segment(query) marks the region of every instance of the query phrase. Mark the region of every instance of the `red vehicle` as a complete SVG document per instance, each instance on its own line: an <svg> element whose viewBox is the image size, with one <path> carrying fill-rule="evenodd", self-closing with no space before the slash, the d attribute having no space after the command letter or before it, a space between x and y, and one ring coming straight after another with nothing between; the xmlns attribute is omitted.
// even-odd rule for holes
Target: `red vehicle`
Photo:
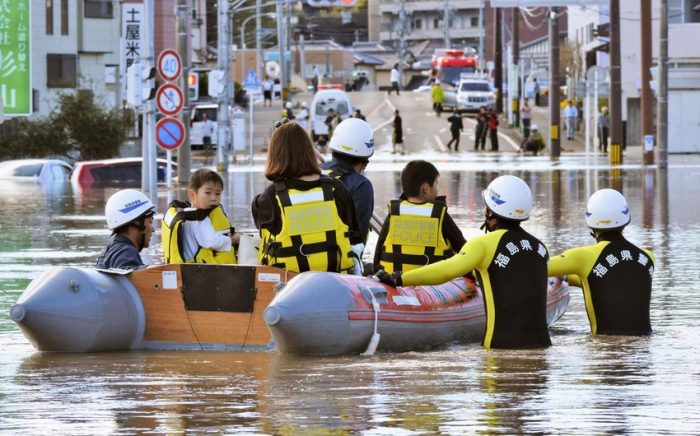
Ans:
<svg viewBox="0 0 700 436"><path fill-rule="evenodd" d="M445 98L443 102L443 107L454 107L456 100L457 87L463 74L472 74L477 78L477 72L478 60L475 56L460 49L436 49L432 59L431 66L434 77L440 80L441 84L445 92Z"/></svg>

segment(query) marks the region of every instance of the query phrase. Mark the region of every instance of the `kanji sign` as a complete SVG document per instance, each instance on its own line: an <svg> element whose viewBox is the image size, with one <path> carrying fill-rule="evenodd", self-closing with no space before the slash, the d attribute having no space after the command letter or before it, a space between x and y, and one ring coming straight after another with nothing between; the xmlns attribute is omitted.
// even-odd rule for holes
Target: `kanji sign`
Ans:
<svg viewBox="0 0 700 436"><path fill-rule="evenodd" d="M26 116L32 114L31 55L30 45L31 35L29 22L31 14L29 0L14 0L10 1L0 1L0 60L0 97L4 102L4 114L10 116Z"/></svg>
<svg viewBox="0 0 700 436"><path fill-rule="evenodd" d="M162 148L166 150L174 150L180 147L184 143L185 137L185 129L182 123L178 120L174 118L164 118L156 123L156 143Z"/></svg>
<svg viewBox="0 0 700 436"><path fill-rule="evenodd" d="M173 84L168 83L161 86L157 91L156 100L158 110L165 115L170 116L174 116L180 113L183 107L184 101L183 93L179 87Z"/></svg>
<svg viewBox="0 0 700 436"><path fill-rule="evenodd" d="M127 68L133 64L146 56L145 37L145 21L146 17L145 12L144 5L137 3L122 3L122 32L120 72L122 77L126 77ZM124 87L126 81L122 81Z"/></svg>
<svg viewBox="0 0 700 436"><path fill-rule="evenodd" d="M180 55L174 50L170 49L167 49L162 51L158 58L158 72L163 79L167 81L174 81L178 79L182 72L182 63Z"/></svg>

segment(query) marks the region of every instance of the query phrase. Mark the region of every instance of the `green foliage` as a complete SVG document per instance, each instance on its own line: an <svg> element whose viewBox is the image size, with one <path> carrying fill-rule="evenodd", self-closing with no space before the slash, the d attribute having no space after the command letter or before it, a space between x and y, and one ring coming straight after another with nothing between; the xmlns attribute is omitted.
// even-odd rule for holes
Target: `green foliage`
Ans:
<svg viewBox="0 0 700 436"><path fill-rule="evenodd" d="M48 117L34 121L21 118L10 120L3 128L0 137L0 160L34 157L63 157L75 160L91 160L115 157L118 153L121 145L127 138L127 127L122 109L108 110L97 103L92 92L80 91L75 94L61 94L58 98L58 109L53 111Z"/></svg>

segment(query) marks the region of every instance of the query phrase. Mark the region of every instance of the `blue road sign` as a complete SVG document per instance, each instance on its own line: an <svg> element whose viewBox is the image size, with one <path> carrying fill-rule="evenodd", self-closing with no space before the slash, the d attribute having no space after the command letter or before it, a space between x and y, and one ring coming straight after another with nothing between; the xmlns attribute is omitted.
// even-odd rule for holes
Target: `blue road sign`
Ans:
<svg viewBox="0 0 700 436"><path fill-rule="evenodd" d="M244 88L255 89L259 88L260 86L257 76L253 68L251 68L245 79L244 84Z"/></svg>
<svg viewBox="0 0 700 436"><path fill-rule="evenodd" d="M181 146L185 139L185 130L183 124L178 120L174 118L163 118L156 123L156 143L162 148L166 150L174 150Z"/></svg>

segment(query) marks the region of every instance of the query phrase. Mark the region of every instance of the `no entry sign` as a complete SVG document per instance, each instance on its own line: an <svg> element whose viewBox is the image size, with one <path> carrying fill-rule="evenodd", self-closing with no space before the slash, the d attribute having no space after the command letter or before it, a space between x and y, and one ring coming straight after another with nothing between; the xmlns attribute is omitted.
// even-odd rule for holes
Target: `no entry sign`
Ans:
<svg viewBox="0 0 700 436"><path fill-rule="evenodd" d="M178 120L174 118L164 118L156 123L156 143L162 148L166 150L174 150L180 147L184 143L185 137L185 129L182 123Z"/></svg>

